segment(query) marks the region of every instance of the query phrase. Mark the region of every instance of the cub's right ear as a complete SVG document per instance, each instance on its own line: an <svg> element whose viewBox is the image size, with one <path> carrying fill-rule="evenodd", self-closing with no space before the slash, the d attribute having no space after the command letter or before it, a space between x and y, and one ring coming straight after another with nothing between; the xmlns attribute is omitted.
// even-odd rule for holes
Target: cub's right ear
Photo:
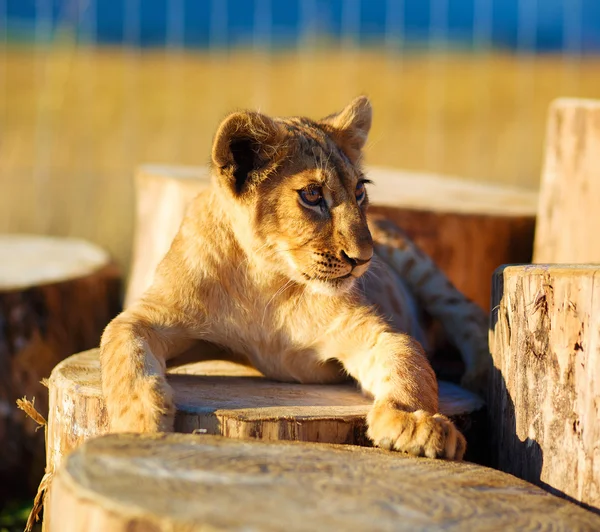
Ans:
<svg viewBox="0 0 600 532"><path fill-rule="evenodd" d="M234 196L241 196L250 190L273 170L277 163L284 154L285 131L280 125L266 115L254 112L239 112L230 115L220 124L214 140L212 151L212 158L214 169L218 174L221 183L227 187Z"/></svg>

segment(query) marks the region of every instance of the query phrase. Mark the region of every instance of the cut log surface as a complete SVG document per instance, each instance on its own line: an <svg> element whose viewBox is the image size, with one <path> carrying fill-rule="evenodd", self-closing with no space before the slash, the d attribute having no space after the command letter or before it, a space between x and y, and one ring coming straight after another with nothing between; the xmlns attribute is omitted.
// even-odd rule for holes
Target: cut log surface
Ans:
<svg viewBox="0 0 600 532"><path fill-rule="evenodd" d="M565 266L561 265L507 266L498 270L494 277L492 326L490 344L494 365L488 399L493 457L493 464L503 470L545 487L557 494L562 494L600 512L600 297L600 265Z"/></svg>
<svg viewBox="0 0 600 532"><path fill-rule="evenodd" d="M168 379L174 390L176 407L176 431L189 433L194 432L222 435L234 438L254 438L264 440L292 440L329 443L368 444L365 432L365 417L372 402L360 394L354 385L315 385L280 383L266 379L254 369L223 361L211 361L191 364L169 370ZM47 458L49 471L55 471L65 455L86 440L108 432L108 424L100 386L100 371L98 350L92 350L73 356L59 364L53 371L49 382L51 410L48 425ZM452 417L463 430L469 429L474 417L483 408L483 401L476 395L450 383L441 382L440 387L440 410Z"/></svg>
<svg viewBox="0 0 600 532"><path fill-rule="evenodd" d="M533 248L533 239L538 197L536 192L513 187L492 186L447 177L373 167L367 169L368 176L376 183L369 188L371 212L384 215L402 227L423 250L428 253L460 290L487 310L490 296L489 284L492 273L500 264L530 262ZM193 168L141 166L136 179L138 210L133 266L127 293L126 306L137 300L150 283L157 264L167 251L185 212L188 203L196 194L210 187L208 169Z"/></svg>
<svg viewBox="0 0 600 532"><path fill-rule="evenodd" d="M544 166L540 192L540 200L535 239L534 258L535 263L600 263L600 161L600 100L558 99L552 105L549 112Z"/></svg>
<svg viewBox="0 0 600 532"><path fill-rule="evenodd" d="M392 452L358 447L287 442L267 443L237 441L213 436L169 435L142 437L135 435L111 435L89 441L69 456L55 478L50 495L49 532L152 531L186 532L210 530L312 530L367 530L388 531L443 530L451 531L508 530L591 531L600 529L600 517L510 475L473 464L404 457Z"/></svg>
<svg viewBox="0 0 600 532"><path fill-rule="evenodd" d="M0 483L13 494L36 485L43 473L44 431L35 432L36 425L16 408L15 400L22 397L36 398L35 406L43 416L47 415L47 391L39 381L49 376L53 367L73 352L97 346L103 328L119 311L120 276L106 252L96 246L82 240L24 235L0 235L0 446L0 478L12 481Z"/></svg>

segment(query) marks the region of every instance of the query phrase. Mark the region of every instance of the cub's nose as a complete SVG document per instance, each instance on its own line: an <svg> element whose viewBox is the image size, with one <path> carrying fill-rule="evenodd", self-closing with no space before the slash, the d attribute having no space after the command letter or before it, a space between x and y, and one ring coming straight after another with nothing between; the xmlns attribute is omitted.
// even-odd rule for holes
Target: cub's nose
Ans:
<svg viewBox="0 0 600 532"><path fill-rule="evenodd" d="M352 257L347 254L343 249L341 252L341 256L342 260L343 260L352 266L353 268L364 265L370 262L372 256L366 259L362 259L357 257Z"/></svg>

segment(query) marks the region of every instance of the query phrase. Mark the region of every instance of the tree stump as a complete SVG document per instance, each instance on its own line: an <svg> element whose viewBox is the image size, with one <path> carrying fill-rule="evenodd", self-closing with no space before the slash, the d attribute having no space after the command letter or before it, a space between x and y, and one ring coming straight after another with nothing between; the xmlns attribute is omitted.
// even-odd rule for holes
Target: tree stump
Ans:
<svg viewBox="0 0 600 532"><path fill-rule="evenodd" d="M535 220L538 201L537 193L519 188L486 185L439 176L372 167L366 172L375 184L369 188L371 212L385 215L403 228L416 243L431 257L461 291L480 305L485 310L489 309L490 292L489 285L492 273L500 264L531 261ZM208 170L203 168L190 168L141 166L136 182L138 202L138 212L133 263L126 300L126 306L136 300L150 283L157 264L167 251L181 221L188 203L198 193L209 188Z"/></svg>
<svg viewBox="0 0 600 532"><path fill-rule="evenodd" d="M314 385L281 383L266 379L255 369L224 361L207 361L169 369L168 380L173 388L177 412L174 430L187 433L196 432L244 439L253 438L267 441L290 440L344 444L369 445L365 433L365 420L371 401L363 396L352 383L337 385ZM47 470L56 471L64 456L87 439L109 432L104 403L100 387L100 370L98 350L94 349L68 358L53 370L49 383L51 412L48 421ZM442 382L440 386L440 410L450 416L467 435L480 428L483 402L478 396L453 384Z"/></svg>
<svg viewBox="0 0 600 532"><path fill-rule="evenodd" d="M136 300L151 283L156 267L169 248L183 218L186 208L195 196L210 186L210 174L208 168L196 167L174 167L154 165L143 165L138 168L135 178L136 206L136 218L131 270L125 300L125 306Z"/></svg>
<svg viewBox="0 0 600 532"><path fill-rule="evenodd" d="M120 286L119 273L105 252L96 246L82 240L22 235L0 235L0 446L0 501L5 490L12 496L22 493L30 494L43 474L44 438L43 431L35 432L36 425L17 409L15 401L24 396L37 398L35 406L44 416L48 414L47 393L40 380L49 376L53 367L74 351L90 348L98 344L103 328L120 311L119 292Z"/></svg>
<svg viewBox="0 0 600 532"><path fill-rule="evenodd" d="M485 184L441 176L375 168L371 168L367 173L375 185L369 188L370 212L384 215L402 228L424 252L428 254L459 290L488 312L490 307L490 280L494 270L502 264L526 262L531 262L538 197L536 192L520 188Z"/></svg>
<svg viewBox="0 0 600 532"><path fill-rule="evenodd" d="M490 420L493 464L502 470L516 475L600 512L600 297L600 265L535 265L531 266L509 266L499 269L494 276L492 328L490 338L490 347L494 363L489 389L488 405Z"/></svg>
<svg viewBox="0 0 600 532"><path fill-rule="evenodd" d="M413 458L378 449L292 442L262 443L237 441L213 436L161 435L152 437L125 434L107 436L89 441L69 456L55 478L50 497L49 532L151 531L188 532L210 530L375 530L404 531L425 530L543 530L587 531L600 529L600 517L510 475L472 464Z"/></svg>
<svg viewBox="0 0 600 532"><path fill-rule="evenodd" d="M540 203L535 238L534 261L538 263L600 263L600 211L599 207L600 197L600 101L573 99L558 99L550 106L545 153L545 158L540 195Z"/></svg>

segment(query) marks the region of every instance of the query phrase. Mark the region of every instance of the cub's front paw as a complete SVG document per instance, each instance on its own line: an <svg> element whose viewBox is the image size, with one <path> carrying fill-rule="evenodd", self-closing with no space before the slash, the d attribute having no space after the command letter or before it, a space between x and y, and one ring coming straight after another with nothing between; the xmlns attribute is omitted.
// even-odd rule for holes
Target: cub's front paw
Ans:
<svg viewBox="0 0 600 532"><path fill-rule="evenodd" d="M172 397L172 391L165 379L154 376L131 381L127 387L128 395L111 385L105 385L104 389L106 404L110 427L110 432L137 432L142 433L173 432L175 408Z"/></svg>
<svg viewBox="0 0 600 532"><path fill-rule="evenodd" d="M379 447L404 452L416 456L423 456L431 458L442 458L452 460L462 460L466 447L466 440L449 419L440 414L433 415L422 410L411 412L399 410L388 404L374 404L367 418L368 426L367 436Z"/></svg>

